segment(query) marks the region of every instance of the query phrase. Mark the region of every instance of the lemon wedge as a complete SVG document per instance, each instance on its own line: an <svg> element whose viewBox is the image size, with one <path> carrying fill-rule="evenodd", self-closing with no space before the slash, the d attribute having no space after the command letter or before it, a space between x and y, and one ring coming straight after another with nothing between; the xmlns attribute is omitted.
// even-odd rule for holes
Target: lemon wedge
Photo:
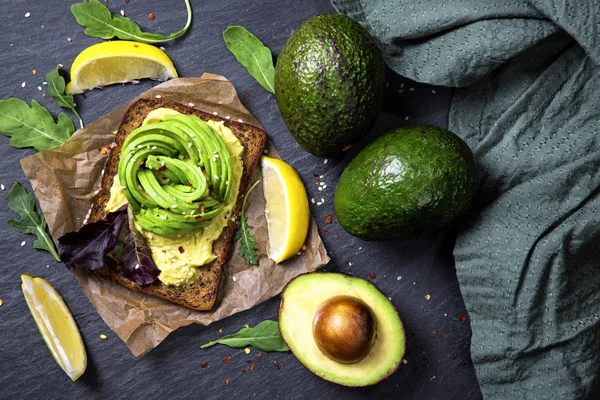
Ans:
<svg viewBox="0 0 600 400"><path fill-rule="evenodd" d="M110 41L93 45L83 50L75 59L70 71L70 81L65 90L67 94L78 94L91 89L117 83L123 83L146 78L161 80L179 77L172 62L165 52L154 46L131 41Z"/></svg>
<svg viewBox="0 0 600 400"><path fill-rule="evenodd" d="M265 212L268 228L269 241L267 253L270 258L277 263L281 263L295 255L301 248L307 236L310 215L307 194L301 179L296 171L288 164L281 160L263 156L261 160L263 180L263 188L266 204Z"/></svg>
<svg viewBox="0 0 600 400"><path fill-rule="evenodd" d="M85 371L87 364L87 357L85 349L80 333L71 313L61 297L47 281L41 278L35 278L25 275L21 275L23 293L30 311L41 334L55 360L67 375L75 382Z"/></svg>

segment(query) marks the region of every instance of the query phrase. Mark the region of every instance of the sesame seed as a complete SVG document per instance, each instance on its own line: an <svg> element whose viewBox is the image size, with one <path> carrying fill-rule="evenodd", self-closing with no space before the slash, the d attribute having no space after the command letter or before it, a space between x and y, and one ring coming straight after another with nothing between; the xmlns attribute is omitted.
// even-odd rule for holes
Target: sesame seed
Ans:
<svg viewBox="0 0 600 400"><path fill-rule="evenodd" d="M321 202L324 203L325 202L323 197L322 199L321 197Z"/></svg>
<svg viewBox="0 0 600 400"><path fill-rule="evenodd" d="M402 93L403 93L404 89L400 89L398 92L399 94Z"/></svg>
<svg viewBox="0 0 600 400"><path fill-rule="evenodd" d="M102 340L106 340L107 339L107 335L103 334L100 334L99 336Z"/></svg>
<svg viewBox="0 0 600 400"><path fill-rule="evenodd" d="M233 281L236 282L237 280L237 279L234 275L233 277Z"/></svg>
<svg viewBox="0 0 600 400"><path fill-rule="evenodd" d="M318 188L319 191L322 191L323 189L320 185Z"/></svg>
<svg viewBox="0 0 600 400"><path fill-rule="evenodd" d="M27 18L28 18L32 15L30 14L32 13L29 12L25 13L24 17Z"/></svg>
<svg viewBox="0 0 600 400"><path fill-rule="evenodd" d="M0 188L1 190L5 190L6 189L4 185L2 184L0 184Z"/></svg>
<svg viewBox="0 0 600 400"><path fill-rule="evenodd" d="M152 146L151 148L152 150L156 150L157 148L157 146Z"/></svg>
<svg viewBox="0 0 600 400"><path fill-rule="evenodd" d="M121 16L125 16L125 14L124 10L120 10L120 12Z"/></svg>
<svg viewBox="0 0 600 400"><path fill-rule="evenodd" d="M26 245L26 241L22 241L20 245L22 247Z"/></svg>
<svg viewBox="0 0 600 400"><path fill-rule="evenodd" d="M160 46L160 48L159 46L160 50L165 51L166 50L164 46Z"/></svg>
<svg viewBox="0 0 600 400"><path fill-rule="evenodd" d="M433 94L436 94L436 90L431 90L432 95Z"/></svg>
<svg viewBox="0 0 600 400"><path fill-rule="evenodd" d="M26 82L22 82L21 87L24 88L26 87Z"/></svg>
<svg viewBox="0 0 600 400"><path fill-rule="evenodd" d="M326 159L322 162L325 164L327 164L329 160L327 159Z"/></svg>
<svg viewBox="0 0 600 400"><path fill-rule="evenodd" d="M322 202L318 202L316 203L318 206L322 205Z"/></svg>
<svg viewBox="0 0 600 400"><path fill-rule="evenodd" d="M238 122L243 123L243 120L242 119L238 119Z"/></svg>
<svg viewBox="0 0 600 400"><path fill-rule="evenodd" d="M323 185L322 188L325 189L327 188L327 185Z"/></svg>
<svg viewBox="0 0 600 400"><path fill-rule="evenodd" d="M348 262L348 265L351 266L352 266L352 262Z"/></svg>
<svg viewBox="0 0 600 400"><path fill-rule="evenodd" d="M160 95L156 95L155 98L159 99L163 96Z"/></svg>
<svg viewBox="0 0 600 400"><path fill-rule="evenodd" d="M46 264L46 268L49 268L51 266L47 265Z"/></svg>
<svg viewBox="0 0 600 400"><path fill-rule="evenodd" d="M425 299L429 301L431 298L431 294L430 296L429 294L425 296Z"/></svg>
<svg viewBox="0 0 600 400"><path fill-rule="evenodd" d="M211 113L216 116L217 115L219 114L215 111Z"/></svg>
<svg viewBox="0 0 600 400"><path fill-rule="evenodd" d="M72 40L69 36L67 39L68 42L71 42Z"/></svg>
<svg viewBox="0 0 600 400"><path fill-rule="evenodd" d="M395 279L399 281L403 278L400 276L399 276Z"/></svg>
<svg viewBox="0 0 600 400"><path fill-rule="evenodd" d="M193 107L195 106L195 104L190 102L189 104L188 102L188 106Z"/></svg>
<svg viewBox="0 0 600 400"><path fill-rule="evenodd" d="M47 83L48 82L44 81L43 80L42 85L47 85Z"/></svg>
<svg viewBox="0 0 600 400"><path fill-rule="evenodd" d="M1 298L0 301L0 308L3 304L3 302Z"/></svg>
<svg viewBox="0 0 600 400"><path fill-rule="evenodd" d="M138 264L137 263L134 267L134 269L137 269L135 270L139 269L140 265Z"/></svg>
<svg viewBox="0 0 600 400"><path fill-rule="evenodd" d="M402 88L406 85L403 83L402 83L400 84L400 88Z"/></svg>
<svg viewBox="0 0 600 400"><path fill-rule="evenodd" d="M412 87L408 89L411 91L414 91L415 89L416 88Z"/></svg>
<svg viewBox="0 0 600 400"><path fill-rule="evenodd" d="M250 354L251 352L252 351L248 348L245 348L244 350L245 354Z"/></svg>
<svg viewBox="0 0 600 400"><path fill-rule="evenodd" d="M229 116L225 116L225 119L229 120L231 117Z"/></svg>
<svg viewBox="0 0 600 400"><path fill-rule="evenodd" d="M311 203L315 204L315 199L313 198L311 198Z"/></svg>
<svg viewBox="0 0 600 400"><path fill-rule="evenodd" d="M177 207L176 203L175 205L172 205L171 208L177 208Z"/></svg>
<svg viewBox="0 0 600 400"><path fill-rule="evenodd" d="M39 91L42 91L43 90L41 86L39 86L37 87Z"/></svg>
<svg viewBox="0 0 600 400"><path fill-rule="evenodd" d="M406 115L405 120L408 120L409 118L409 116L407 116Z"/></svg>

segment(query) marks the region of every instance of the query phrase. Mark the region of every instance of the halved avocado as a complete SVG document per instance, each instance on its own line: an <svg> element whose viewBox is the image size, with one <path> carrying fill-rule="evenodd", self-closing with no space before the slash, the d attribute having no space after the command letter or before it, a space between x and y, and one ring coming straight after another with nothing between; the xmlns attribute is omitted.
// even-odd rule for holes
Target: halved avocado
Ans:
<svg viewBox="0 0 600 400"><path fill-rule="evenodd" d="M402 360L405 350L405 336L402 323L393 304L379 289L366 280L337 273L324 273L316 272L301 275L290 281L283 291L279 311L279 327L281 335L292 352L301 363L312 372L323 379L345 386L370 386L387 377L395 371Z"/></svg>

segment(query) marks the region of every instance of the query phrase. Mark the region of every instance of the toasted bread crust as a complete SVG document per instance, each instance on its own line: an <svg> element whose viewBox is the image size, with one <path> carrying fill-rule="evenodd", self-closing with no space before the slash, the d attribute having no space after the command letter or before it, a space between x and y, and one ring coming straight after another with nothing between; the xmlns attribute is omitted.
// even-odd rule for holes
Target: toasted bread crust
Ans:
<svg viewBox="0 0 600 400"><path fill-rule="evenodd" d="M202 275L198 282L184 287L167 286L158 281L145 286L140 286L121 275L113 261L109 259L105 267L93 272L98 276L109 280L135 291L146 293L195 310L211 310L216 302L220 280L239 214L243 197L250 183L266 142L266 133L261 129L254 126L221 118L186 106L169 100L152 98L145 98L137 101L129 108L122 120L116 136L116 145L111 151L106 164L100 190L94 199L89 218L89 222L94 222L104 218L106 214L105 206L110 197L110 190L114 177L117 173L121 147L127 135L140 126L149 112L162 107L169 108L187 115L195 115L204 120L222 121L235 135L244 147L242 158L244 168L237 199L232 211L229 222L213 245L213 250L217 257L214 261L207 265L202 267Z"/></svg>

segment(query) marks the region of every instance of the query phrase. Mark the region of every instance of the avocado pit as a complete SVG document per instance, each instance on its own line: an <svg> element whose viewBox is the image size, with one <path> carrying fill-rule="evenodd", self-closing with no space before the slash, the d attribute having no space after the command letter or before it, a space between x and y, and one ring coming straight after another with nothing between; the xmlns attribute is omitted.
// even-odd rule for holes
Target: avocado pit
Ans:
<svg viewBox="0 0 600 400"><path fill-rule="evenodd" d="M370 308L359 298L345 295L339 295L326 300L316 311L313 318L313 336L318 347L326 356L335 361L346 364L357 363L367 356L373 345L376 333L376 321Z"/></svg>

